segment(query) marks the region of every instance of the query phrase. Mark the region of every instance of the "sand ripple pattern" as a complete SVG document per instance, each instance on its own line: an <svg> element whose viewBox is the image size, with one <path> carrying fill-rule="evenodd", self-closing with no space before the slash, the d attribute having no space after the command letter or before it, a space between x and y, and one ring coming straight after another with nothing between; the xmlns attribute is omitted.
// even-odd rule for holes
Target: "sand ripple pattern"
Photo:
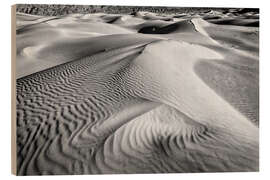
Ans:
<svg viewBox="0 0 270 180"><path fill-rule="evenodd" d="M156 79L152 79L152 84L142 79L145 73L137 65L138 57L145 49L145 45L136 45L99 54L49 69L17 80L17 102L18 170L18 174L65 174L104 173L128 173L175 172L191 172L237 170L244 167L248 170L247 164L243 165L242 161L232 162L221 158L220 163L216 154L205 154L210 148L212 143L222 147L222 151L226 151L226 146L222 140L227 134L223 134L221 128L212 128L203 123L195 121L177 109L164 104L160 98L154 99L162 90ZM233 146L227 149L231 157L236 155L238 160L243 159L245 163L252 164L252 160L245 156L241 157L238 153L231 152ZM199 145L199 150L194 152L189 150ZM230 163L237 163L233 168ZM252 149L256 147L247 147ZM143 80L140 85L139 81Z"/></svg>

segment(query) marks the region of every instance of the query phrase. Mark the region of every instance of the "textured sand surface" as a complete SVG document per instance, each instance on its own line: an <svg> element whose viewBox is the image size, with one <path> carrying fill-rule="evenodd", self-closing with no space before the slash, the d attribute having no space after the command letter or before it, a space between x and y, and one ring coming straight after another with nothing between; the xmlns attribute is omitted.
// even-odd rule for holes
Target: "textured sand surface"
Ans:
<svg viewBox="0 0 270 180"><path fill-rule="evenodd" d="M16 73L17 143L17 175L74 174L126 173L148 173L254 171L259 171L259 28L259 15L253 12L242 12L236 15L229 11L222 13L214 11L203 13L164 15L145 12L138 12L131 15L98 13L94 14L77 14L47 17L17 13L17 48Z"/></svg>

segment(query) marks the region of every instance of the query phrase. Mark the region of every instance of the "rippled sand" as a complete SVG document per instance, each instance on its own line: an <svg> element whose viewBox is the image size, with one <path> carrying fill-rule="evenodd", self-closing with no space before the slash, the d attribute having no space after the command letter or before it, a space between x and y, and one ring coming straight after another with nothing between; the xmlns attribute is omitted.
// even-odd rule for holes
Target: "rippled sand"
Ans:
<svg viewBox="0 0 270 180"><path fill-rule="evenodd" d="M230 12L210 11L202 14L159 15L154 13L140 12L131 15L89 14L77 14L54 17L44 17L17 13L17 33L16 88L17 98L16 102L17 114L17 175L128 173L165 173L253 171L259 171L259 101L259 16L255 13L247 12L237 16Z"/></svg>

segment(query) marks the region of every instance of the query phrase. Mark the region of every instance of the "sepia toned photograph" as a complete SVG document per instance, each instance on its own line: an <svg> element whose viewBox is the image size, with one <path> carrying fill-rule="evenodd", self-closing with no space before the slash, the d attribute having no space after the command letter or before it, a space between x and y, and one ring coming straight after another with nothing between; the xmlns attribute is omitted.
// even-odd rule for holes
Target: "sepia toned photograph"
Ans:
<svg viewBox="0 0 270 180"><path fill-rule="evenodd" d="M12 61L13 81L13 142L12 153L13 173L20 176L33 175L147 174L166 173L259 172L259 9L239 7L176 7L140 6L17 4L12 7L13 19L13 57Z"/></svg>

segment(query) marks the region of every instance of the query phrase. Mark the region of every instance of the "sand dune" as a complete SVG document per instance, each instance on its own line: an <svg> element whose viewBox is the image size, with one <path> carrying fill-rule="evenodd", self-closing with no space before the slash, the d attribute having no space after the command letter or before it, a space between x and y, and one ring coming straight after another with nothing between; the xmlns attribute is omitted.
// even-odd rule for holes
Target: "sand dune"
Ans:
<svg viewBox="0 0 270 180"><path fill-rule="evenodd" d="M251 12L222 12L209 11L204 13L164 15L146 12L139 12L128 15L99 13L95 14L77 14L54 17L33 16L21 13L17 13L17 59L16 63L17 79L17 105L17 174L22 175L128 173L214 172L249 171L259 171L259 102L258 31L259 33L257 13ZM243 16L250 18L243 20ZM232 20L227 20L229 16Z"/></svg>

